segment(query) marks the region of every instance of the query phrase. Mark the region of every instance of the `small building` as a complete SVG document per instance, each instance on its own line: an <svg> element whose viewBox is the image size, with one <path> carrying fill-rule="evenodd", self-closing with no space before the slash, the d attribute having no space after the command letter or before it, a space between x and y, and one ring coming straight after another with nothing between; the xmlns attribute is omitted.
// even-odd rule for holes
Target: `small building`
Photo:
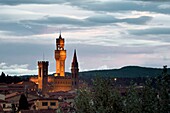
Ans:
<svg viewBox="0 0 170 113"><path fill-rule="evenodd" d="M1 111L0 109L1 112L0 113L3 111L5 112L9 112L12 111L12 104L10 102L3 100L0 99L0 105L2 109Z"/></svg>
<svg viewBox="0 0 170 113"><path fill-rule="evenodd" d="M59 106L59 100L54 98L38 98L40 99L31 100L34 102L35 108L36 110L49 109L57 109Z"/></svg>

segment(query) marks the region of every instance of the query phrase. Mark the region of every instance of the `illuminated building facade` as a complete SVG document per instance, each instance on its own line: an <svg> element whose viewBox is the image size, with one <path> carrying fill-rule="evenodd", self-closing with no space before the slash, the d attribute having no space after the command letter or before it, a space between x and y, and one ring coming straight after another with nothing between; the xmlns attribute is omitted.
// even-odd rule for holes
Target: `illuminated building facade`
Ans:
<svg viewBox="0 0 170 113"><path fill-rule="evenodd" d="M56 67L56 72L55 76L65 76L65 64L66 54L66 50L64 48L64 40L61 36L61 33L58 39L56 39L56 48L55 53Z"/></svg>
<svg viewBox="0 0 170 113"><path fill-rule="evenodd" d="M55 54L56 66L56 74L55 72L54 76L48 76L48 65L49 65L48 61L39 61L38 64L38 77L32 77L31 76L30 81L34 82L39 85L38 86L39 91L43 93L41 94L45 94L49 92L65 91L74 90L72 89L77 89L79 84L78 74L79 70L77 58L76 51L75 49L73 59L71 66L71 76L65 76L65 67L66 51L64 47L64 38L61 37L61 33L59 37L59 38L56 39L56 49L54 53Z"/></svg>

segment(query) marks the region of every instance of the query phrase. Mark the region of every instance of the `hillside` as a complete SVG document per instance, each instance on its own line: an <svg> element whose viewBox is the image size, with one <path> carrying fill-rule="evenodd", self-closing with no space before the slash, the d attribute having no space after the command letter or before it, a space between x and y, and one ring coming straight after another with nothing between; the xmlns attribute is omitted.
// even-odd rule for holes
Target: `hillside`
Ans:
<svg viewBox="0 0 170 113"><path fill-rule="evenodd" d="M119 69L115 69L103 70L95 70L91 71L81 72L80 71L79 76L82 78L88 79L86 78L92 78L96 76L109 77L113 77L128 78L144 77L155 77L162 74L162 69L154 68L141 67L137 66L125 66L127 67L123 67ZM169 67L168 72L170 72L170 68Z"/></svg>
<svg viewBox="0 0 170 113"><path fill-rule="evenodd" d="M119 69L115 69L101 70L95 70L89 71L79 72L79 78L81 79L88 80L97 76L104 77L111 77L124 78L128 78L145 77L155 77L159 75L161 75L163 70L159 68L150 68L146 67L132 66L125 66L127 67L123 67ZM19 76L24 79L31 77L30 76L32 75L25 75L23 76ZM67 73L66 71L66 75L69 76L72 74L68 72ZM168 72L170 73L170 68L168 68ZM36 76L38 75L33 75Z"/></svg>

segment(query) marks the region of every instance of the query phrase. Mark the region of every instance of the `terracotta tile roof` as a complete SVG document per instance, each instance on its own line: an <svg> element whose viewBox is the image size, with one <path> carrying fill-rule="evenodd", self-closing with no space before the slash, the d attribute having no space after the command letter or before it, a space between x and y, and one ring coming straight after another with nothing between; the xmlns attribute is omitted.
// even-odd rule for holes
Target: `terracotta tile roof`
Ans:
<svg viewBox="0 0 170 113"><path fill-rule="evenodd" d="M45 110L46 109L42 110L22 110L21 113L56 113L55 110L50 110L52 109L48 110L49 109Z"/></svg>
<svg viewBox="0 0 170 113"><path fill-rule="evenodd" d="M31 81L21 81L23 82L19 82L16 84L27 85L35 85L35 83Z"/></svg>
<svg viewBox="0 0 170 113"><path fill-rule="evenodd" d="M19 95L23 94L23 92L17 92L10 94L6 95L5 99L9 99L14 97L17 96L21 96ZM38 98L38 95L34 92L28 92L28 96L27 100L29 100L30 95L34 96Z"/></svg>
<svg viewBox="0 0 170 113"><path fill-rule="evenodd" d="M30 102L38 100L60 100L57 98L39 98L30 100L28 101Z"/></svg>
<svg viewBox="0 0 170 113"><path fill-rule="evenodd" d="M23 93L15 92L10 94L9 94L5 96L5 99L8 99L22 94Z"/></svg>
<svg viewBox="0 0 170 113"><path fill-rule="evenodd" d="M53 93L49 93L49 96L52 98L59 98L60 97L70 99L74 99L76 95L77 94L73 94L66 92L51 92Z"/></svg>
<svg viewBox="0 0 170 113"><path fill-rule="evenodd" d="M0 104L0 112L4 112L2 106Z"/></svg>
<svg viewBox="0 0 170 113"><path fill-rule="evenodd" d="M9 103L7 101L0 99L0 103Z"/></svg>
<svg viewBox="0 0 170 113"><path fill-rule="evenodd" d="M0 83L0 85L8 85L5 83Z"/></svg>

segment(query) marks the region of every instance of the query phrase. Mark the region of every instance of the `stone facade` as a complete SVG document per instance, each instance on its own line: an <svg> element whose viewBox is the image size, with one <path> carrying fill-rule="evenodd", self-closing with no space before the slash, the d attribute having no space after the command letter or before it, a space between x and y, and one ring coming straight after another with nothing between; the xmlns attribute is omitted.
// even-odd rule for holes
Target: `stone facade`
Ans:
<svg viewBox="0 0 170 113"><path fill-rule="evenodd" d="M38 86L39 91L41 91L43 95L49 92L67 91L69 91L73 89L77 89L78 87L78 81L79 83L78 77L78 73L79 71L77 59L76 50L74 51L73 62L72 60L71 71L71 76L65 76L65 68L66 50L64 48L64 40L61 36L61 33L59 37L59 38L56 39L56 49L54 53L55 53L56 67L56 74L55 72L54 76L48 76L48 61L39 61L38 64L38 77L32 77L31 76L30 81L34 82L39 85Z"/></svg>

